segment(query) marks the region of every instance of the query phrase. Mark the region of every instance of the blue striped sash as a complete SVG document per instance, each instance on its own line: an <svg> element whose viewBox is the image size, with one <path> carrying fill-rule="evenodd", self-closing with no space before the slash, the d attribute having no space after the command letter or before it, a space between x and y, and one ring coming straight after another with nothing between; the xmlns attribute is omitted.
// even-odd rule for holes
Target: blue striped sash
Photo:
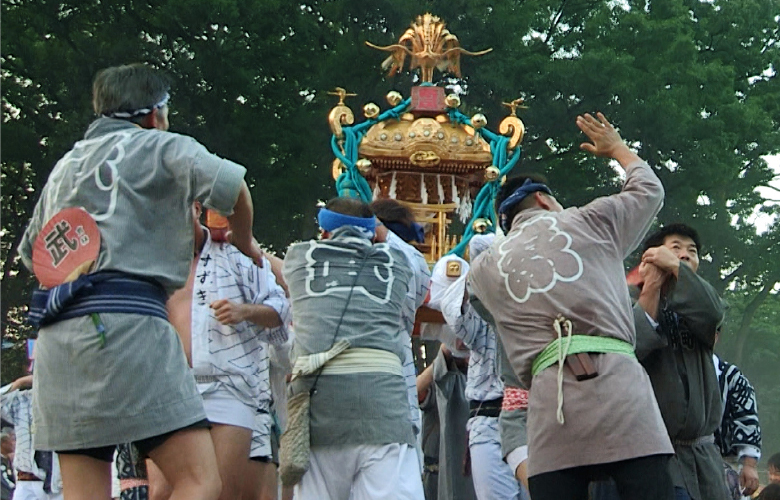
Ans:
<svg viewBox="0 0 780 500"><path fill-rule="evenodd" d="M113 271L104 271L80 276L74 281L46 290L34 290L27 319L36 328L67 319L103 312L138 314L168 319L166 307L167 295L164 289L155 282L125 273Z"/></svg>

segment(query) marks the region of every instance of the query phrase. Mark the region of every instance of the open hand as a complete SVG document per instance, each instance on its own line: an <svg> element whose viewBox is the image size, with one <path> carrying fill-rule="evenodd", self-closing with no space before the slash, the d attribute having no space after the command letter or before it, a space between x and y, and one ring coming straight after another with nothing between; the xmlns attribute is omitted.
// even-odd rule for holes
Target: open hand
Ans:
<svg viewBox="0 0 780 500"><path fill-rule="evenodd" d="M601 112L597 113L598 120L589 114L582 115L577 117L576 122L577 125L588 137L593 143L581 143L580 148L597 156L604 157L615 158L617 149L628 148L618 133Z"/></svg>

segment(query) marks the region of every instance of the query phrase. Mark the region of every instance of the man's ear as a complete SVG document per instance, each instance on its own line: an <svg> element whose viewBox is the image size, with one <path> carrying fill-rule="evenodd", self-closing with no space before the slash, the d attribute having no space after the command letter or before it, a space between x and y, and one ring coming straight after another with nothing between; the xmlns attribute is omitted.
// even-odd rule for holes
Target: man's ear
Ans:
<svg viewBox="0 0 780 500"><path fill-rule="evenodd" d="M550 202L545 195L545 193L541 191L537 191L533 193L533 194L536 205L546 210L550 210L552 206Z"/></svg>
<svg viewBox="0 0 780 500"><path fill-rule="evenodd" d="M147 129L152 129L156 128L158 119L156 111L152 111L152 112L148 114L143 117L140 123L141 127Z"/></svg>

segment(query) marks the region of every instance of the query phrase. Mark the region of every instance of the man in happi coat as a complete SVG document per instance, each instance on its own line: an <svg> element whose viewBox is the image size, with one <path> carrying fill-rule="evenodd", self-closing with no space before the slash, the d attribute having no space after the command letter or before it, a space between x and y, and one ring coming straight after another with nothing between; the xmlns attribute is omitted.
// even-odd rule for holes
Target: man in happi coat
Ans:
<svg viewBox="0 0 780 500"><path fill-rule="evenodd" d="M521 492L527 496L528 484L528 477L527 473L528 457L527 424L528 398L528 391L523 387L508 359L500 338L497 336L496 349L496 358L501 380L504 386L501 409L498 422L502 458L507 463L515 478L522 487ZM495 323L493 318L473 293L469 291L469 301L474 309L495 329ZM475 236L471 241L477 240L478 244L485 244L494 239Z"/></svg>
<svg viewBox="0 0 780 500"><path fill-rule="evenodd" d="M437 274L453 265L460 265L463 269L461 276L453 276L442 299L442 313L447 323L453 330L456 336L469 348L470 354L465 394L469 401L470 415L467 428L469 437L470 467L477 496L480 500L499 498L515 500L521 499L521 491L513 471L503 459L500 442L499 421L503 400L504 386L500 376L497 354L497 338L494 328L478 314L468 301L466 282L468 266L465 261L454 255L447 255L437 262L433 272ZM492 235L476 235L469 241L469 252L472 260L490 244L484 239L492 240ZM452 274L446 271L448 277Z"/></svg>
<svg viewBox="0 0 780 500"><path fill-rule="evenodd" d="M34 395L32 384L32 375L27 375L16 380L0 389L0 413L3 420L11 423L14 427L16 443L13 465L16 481L13 498L20 500L59 500L63 498L60 472L57 454L45 451L37 451L34 446L33 437L33 419L32 410Z"/></svg>
<svg viewBox="0 0 780 500"><path fill-rule="evenodd" d="M637 355L650 377L667 430L676 452L669 465L678 499L723 500L728 499L720 453L715 443L714 432L720 427L722 412L721 396L712 358L716 336L724 315L724 307L714 288L697 274L701 245L695 229L683 224L670 224L650 235L645 242L639 271L643 282L638 300L634 307L637 335Z"/></svg>
<svg viewBox="0 0 780 500"><path fill-rule="evenodd" d="M56 245L57 253L85 242L73 226L69 237L57 216L65 210L82 208L94 222L100 235L100 251L90 270L74 282L35 292L29 316L40 328L36 345L35 396L33 407L36 449L58 451L65 495L71 500L110 499L112 462L116 444L131 442L158 464L174 491L174 498L214 500L222 488L202 402L177 335L167 318L165 303L170 294L185 285L192 260L192 203L196 200L230 218L234 245L257 263L263 254L251 238L253 214L251 196L243 179L246 168L214 155L192 138L169 132L168 109L170 85L165 77L147 65L136 64L103 69L93 83L93 109L98 116L84 136L55 166L45 185L18 249L25 267L33 271L34 247L39 235ZM42 232L50 221L58 226L57 231Z"/></svg>
<svg viewBox="0 0 780 500"><path fill-rule="evenodd" d="M310 451L308 468L296 486L295 497L300 500L328 498L332 500L393 499L422 500L423 493L402 365L406 332L402 315L411 275L406 258L401 252L384 243L374 243L376 219L367 204L352 198L335 198L317 214L323 239L293 244L284 258L283 275L290 293L295 333L292 355L294 365L289 392L290 401L308 393L310 400Z"/></svg>
<svg viewBox="0 0 780 500"><path fill-rule="evenodd" d="M387 244L404 254L412 274L403 311L403 320L409 337L403 340L404 348L403 369L407 387L407 393L413 427L416 436L420 435L422 427L422 419L417 396L416 380L417 376L411 340L417 310L423 303L429 290L430 272L424 256L411 243L424 243L424 231L422 226L416 222L410 209L394 199L381 199L373 201L370 207L379 221L376 231L379 236L385 240ZM424 460L420 455L421 465Z"/></svg>
<svg viewBox="0 0 780 500"><path fill-rule="evenodd" d="M181 337L209 421L223 487L219 499L228 500L241 496L244 476L249 473L249 461L253 432L262 434L263 453L270 460L263 466L275 473L275 466L270 462L271 450L271 400L268 369L268 346L282 344L287 340L290 315L290 306L283 289L277 282L267 259L263 259L264 267L258 267L235 247L220 237L218 229L211 229L200 224L202 206L195 202L193 210L194 255L188 280L185 286L172 295L168 302L169 318Z"/></svg>
<svg viewBox="0 0 780 500"><path fill-rule="evenodd" d="M761 455L762 436L759 421L755 390L747 378L737 366L713 355L713 361L718 378L723 408L720 428L715 432L715 440L724 461L731 470L727 470L727 477L734 471L739 496L750 496L758 489L759 481L757 468Z"/></svg>
<svg viewBox="0 0 780 500"><path fill-rule="evenodd" d="M443 342L431 364L417 377L420 405L423 412L423 448L425 459L423 478L426 500L475 500L476 496L472 476L464 472L464 458L467 447L467 424L469 416L468 401L465 396L466 376L469 352L465 349L448 348L447 342ZM451 338L454 344L455 337L445 333L442 338Z"/></svg>
<svg viewBox="0 0 780 500"><path fill-rule="evenodd" d="M663 187L651 168L628 148L612 125L599 113L596 118L588 114L577 118L577 126L593 141L580 146L589 153L616 160L627 174L621 193L596 199L583 207L564 209L552 195L552 191L541 178L522 177L506 182L496 201L500 222L507 236L487 249L471 264L470 281L473 292L492 316L510 361L523 386L529 389L528 437L529 453L528 469L530 493L533 500L586 499L589 481L601 476L613 477L623 497L635 500L666 500L674 497L668 469L669 456L673 452L648 377L634 354L635 335L629 294L624 275L623 260L637 247L663 202Z"/></svg>

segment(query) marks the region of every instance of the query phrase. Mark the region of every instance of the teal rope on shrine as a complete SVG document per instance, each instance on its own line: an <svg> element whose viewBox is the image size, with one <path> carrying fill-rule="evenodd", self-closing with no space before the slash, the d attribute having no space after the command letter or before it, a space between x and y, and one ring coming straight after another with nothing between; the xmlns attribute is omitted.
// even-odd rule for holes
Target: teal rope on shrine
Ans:
<svg viewBox="0 0 780 500"><path fill-rule="evenodd" d="M343 141L344 153L339 146L339 139L334 135L331 140L331 146L335 156L345 165L346 169L341 173L336 181L336 187L339 196L358 198L367 203L372 203L372 193L369 185L356 166L360 143L368 130L375 124L388 119L399 119L401 115L411 104L411 98L408 98L396 106L382 113L375 118L367 120L356 125L342 128L344 136Z"/></svg>
<svg viewBox="0 0 780 500"><path fill-rule="evenodd" d="M335 156L345 165L346 169L341 173L336 181L336 187L339 196L358 198L367 203L371 203L372 197L371 188L356 166L360 144L367 131L374 125L388 119L399 119L411 104L411 98L408 98L396 106L382 113L375 118L366 120L356 125L342 128L344 136L342 153L338 138L334 135L331 140L331 146ZM508 158L508 148L509 138L482 127L476 130L490 145L494 165L499 169L500 174L496 180L486 182L480 190L473 205L472 216L465 229L461 242L448 253L463 256L471 238L476 233L473 228L474 221L480 218L490 220L487 232L494 232L497 225L494 203L501 185L501 179L509 173L519 161L523 150L517 146ZM450 122L472 126L470 118L452 107L448 112Z"/></svg>
<svg viewBox="0 0 780 500"><path fill-rule="evenodd" d="M480 190L473 205L471 218L466 226L461 242L447 253L463 256L470 240L476 233L473 228L474 221L480 218L488 219L492 225L488 225L487 232L495 232L497 222L494 203L501 186L501 179L513 169L520 159L523 149L518 145L509 158L507 158L509 138L495 133L483 127L475 130L486 140L490 143L491 151L493 158L493 163L500 171L498 178L492 181L487 181ZM472 126L469 118L458 110L453 108L448 111L450 122Z"/></svg>

